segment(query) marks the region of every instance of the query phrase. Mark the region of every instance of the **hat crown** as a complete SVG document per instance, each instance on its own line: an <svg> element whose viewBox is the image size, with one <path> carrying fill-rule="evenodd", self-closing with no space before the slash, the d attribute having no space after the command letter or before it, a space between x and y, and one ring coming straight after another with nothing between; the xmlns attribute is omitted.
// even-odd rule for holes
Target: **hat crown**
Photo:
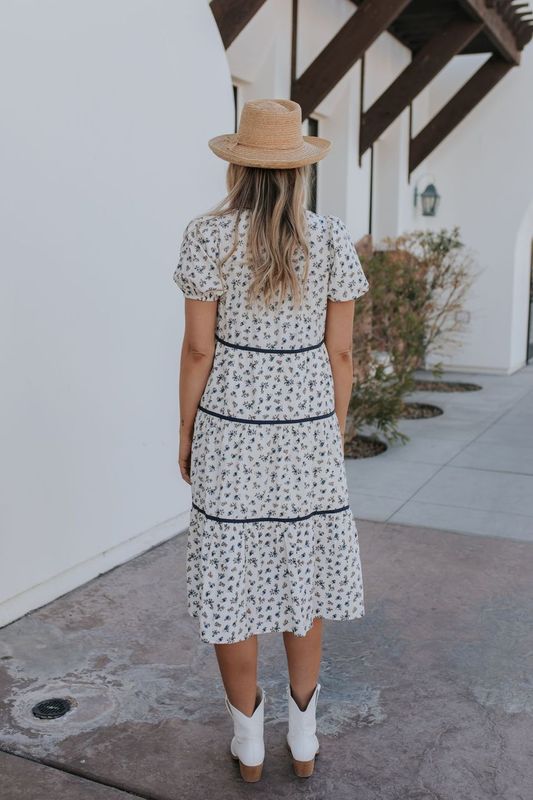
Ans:
<svg viewBox="0 0 533 800"><path fill-rule="evenodd" d="M261 99L245 102L242 110L236 137L239 144L254 147L278 150L291 149L303 146L301 106L294 101L283 99Z"/></svg>
<svg viewBox="0 0 533 800"><path fill-rule="evenodd" d="M218 135L209 139L208 144L211 150L221 158L232 163L250 167L272 169L285 169L301 167L317 162L329 152L332 142L321 137L302 134L302 110L300 105L292 100L263 98L246 101L241 113L237 132Z"/></svg>

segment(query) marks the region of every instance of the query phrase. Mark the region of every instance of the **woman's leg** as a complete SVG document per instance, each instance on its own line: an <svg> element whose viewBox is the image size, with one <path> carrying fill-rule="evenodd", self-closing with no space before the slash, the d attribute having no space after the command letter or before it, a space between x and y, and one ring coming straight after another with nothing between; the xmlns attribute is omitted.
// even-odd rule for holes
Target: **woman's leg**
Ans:
<svg viewBox="0 0 533 800"><path fill-rule="evenodd" d="M292 695L301 710L305 710L318 682L322 650L322 618L315 618L312 628L304 637L297 636L289 632L283 632L284 644L287 656L288 668Z"/></svg>
<svg viewBox="0 0 533 800"><path fill-rule="evenodd" d="M258 645L257 636L254 635L243 641L229 644L214 644L215 651L224 687L230 703L246 715L252 716L257 704L257 675Z"/></svg>

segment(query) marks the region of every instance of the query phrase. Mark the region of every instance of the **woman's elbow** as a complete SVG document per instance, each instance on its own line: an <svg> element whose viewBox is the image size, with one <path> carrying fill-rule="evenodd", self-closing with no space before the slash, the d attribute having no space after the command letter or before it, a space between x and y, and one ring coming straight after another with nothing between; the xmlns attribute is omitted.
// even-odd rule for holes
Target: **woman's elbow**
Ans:
<svg viewBox="0 0 533 800"><path fill-rule="evenodd" d="M353 348L348 345L340 348L336 348L328 349L328 353L330 361L334 361L338 363L352 363L353 353Z"/></svg>
<svg viewBox="0 0 533 800"><path fill-rule="evenodd" d="M212 361L215 353L215 341L212 344L203 342L195 342L185 339L183 345L183 356L187 358L192 364L196 363L201 364Z"/></svg>

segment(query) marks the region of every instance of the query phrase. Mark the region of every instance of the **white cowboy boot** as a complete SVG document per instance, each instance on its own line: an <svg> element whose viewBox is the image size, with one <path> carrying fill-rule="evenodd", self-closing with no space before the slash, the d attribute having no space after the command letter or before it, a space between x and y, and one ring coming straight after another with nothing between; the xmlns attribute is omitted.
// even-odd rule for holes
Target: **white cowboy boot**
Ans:
<svg viewBox="0 0 533 800"><path fill-rule="evenodd" d="M230 703L226 694L225 697L225 705L234 722L234 735L231 741L230 749L233 759L239 761L240 772L243 779L248 782L258 781L261 777L265 752L264 741L264 707L266 694L262 688L258 686L256 700L260 697L260 701L251 716L246 715Z"/></svg>
<svg viewBox="0 0 533 800"><path fill-rule="evenodd" d="M316 734L316 706L321 686L318 682L305 710L301 710L292 696L290 682L287 686L288 708L288 724L287 743L292 756L294 773L299 777L310 777L314 771L315 757L319 751L319 744Z"/></svg>

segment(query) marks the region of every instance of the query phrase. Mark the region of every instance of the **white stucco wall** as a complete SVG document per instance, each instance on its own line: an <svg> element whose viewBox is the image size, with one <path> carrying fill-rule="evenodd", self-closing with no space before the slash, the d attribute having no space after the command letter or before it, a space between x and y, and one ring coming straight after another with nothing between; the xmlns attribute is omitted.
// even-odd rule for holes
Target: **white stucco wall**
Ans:
<svg viewBox="0 0 533 800"><path fill-rule="evenodd" d="M455 368L507 373L514 371L525 364L529 296L530 250L533 228L531 209L533 201L533 160L530 155L533 138L533 46L523 50L521 65L512 69L418 168L416 175L429 171L435 177L442 199L438 217L425 223L437 228L460 224L463 239L474 255L481 273L469 295L467 307L471 315L470 328L460 351L451 353L447 363ZM477 68L484 57L473 56L455 59L428 87L426 113L417 115L415 133Z"/></svg>
<svg viewBox="0 0 533 800"><path fill-rule="evenodd" d="M64 0L5 0L0 11L0 77L2 98L0 236L2 283L0 302L2 392L1 397L1 511L0 624L5 623L186 527L191 490L181 479L176 465L178 421L177 385L184 299L171 279L182 233L189 218L209 207L224 194L225 164L207 149L207 138L233 128L233 104L229 69L216 24L207 4L188 0L68 2Z"/></svg>
<svg viewBox="0 0 533 800"><path fill-rule="evenodd" d="M372 236L378 242L383 238L401 233L402 207L408 170L409 110L405 109L402 113L383 133L374 144L373 190L372 197ZM368 109L381 95L408 64L411 58L410 51L387 33L378 38L366 54L365 73L364 110ZM359 127L359 114L355 121L355 127Z"/></svg>
<svg viewBox="0 0 533 800"><path fill-rule="evenodd" d="M533 342L533 319L532 323L532 329L528 331L530 307L530 292L531 274L533 263L533 199L522 218L517 230L513 262L513 283L512 304L510 354L511 364L516 364L519 368L527 357L528 344Z"/></svg>

